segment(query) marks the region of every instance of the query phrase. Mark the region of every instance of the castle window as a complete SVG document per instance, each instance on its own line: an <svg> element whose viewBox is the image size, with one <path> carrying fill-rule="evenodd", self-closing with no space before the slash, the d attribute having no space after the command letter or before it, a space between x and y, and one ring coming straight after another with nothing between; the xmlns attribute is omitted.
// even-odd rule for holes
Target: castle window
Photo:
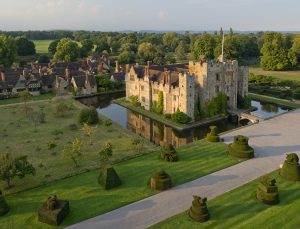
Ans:
<svg viewBox="0 0 300 229"><path fill-rule="evenodd" d="M216 86L215 88L215 92L218 93L219 93L220 89L219 90L219 86Z"/></svg>
<svg viewBox="0 0 300 229"><path fill-rule="evenodd" d="M141 90L144 91L144 86L141 86Z"/></svg>
<svg viewBox="0 0 300 229"><path fill-rule="evenodd" d="M145 102L145 97L142 97L142 102Z"/></svg>
<svg viewBox="0 0 300 229"><path fill-rule="evenodd" d="M216 75L216 81L219 81L220 80L220 76L218 72Z"/></svg>

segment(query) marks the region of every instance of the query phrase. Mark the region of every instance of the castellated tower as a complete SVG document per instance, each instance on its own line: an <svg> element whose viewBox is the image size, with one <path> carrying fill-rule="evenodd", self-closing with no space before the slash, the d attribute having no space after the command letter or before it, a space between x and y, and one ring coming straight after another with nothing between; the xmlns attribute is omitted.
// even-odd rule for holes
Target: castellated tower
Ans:
<svg viewBox="0 0 300 229"><path fill-rule="evenodd" d="M180 111L185 113L193 119L191 120L194 120L194 116L195 96L195 77L192 75L185 73L179 73L179 109Z"/></svg>

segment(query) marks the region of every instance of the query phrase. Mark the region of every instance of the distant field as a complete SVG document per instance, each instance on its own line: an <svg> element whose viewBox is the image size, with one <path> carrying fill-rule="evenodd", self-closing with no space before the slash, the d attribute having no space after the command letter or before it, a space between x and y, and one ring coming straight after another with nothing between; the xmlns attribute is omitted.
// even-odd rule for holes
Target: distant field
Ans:
<svg viewBox="0 0 300 229"><path fill-rule="evenodd" d="M34 43L36 47L36 51L38 54L43 53L48 53L48 49L49 45L52 41L53 40L33 40Z"/></svg>
<svg viewBox="0 0 300 229"><path fill-rule="evenodd" d="M297 72L296 70L292 71L267 71L260 69L262 68L254 67L250 67L249 69L251 74L252 73L258 75L263 75L272 76L276 78L278 78L284 80L289 80L300 81L300 73L299 69Z"/></svg>

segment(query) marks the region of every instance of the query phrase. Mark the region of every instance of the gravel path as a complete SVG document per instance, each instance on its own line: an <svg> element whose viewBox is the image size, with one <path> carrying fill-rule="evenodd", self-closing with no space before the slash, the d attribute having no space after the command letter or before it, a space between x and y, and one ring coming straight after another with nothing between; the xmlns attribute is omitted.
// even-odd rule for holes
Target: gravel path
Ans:
<svg viewBox="0 0 300 229"><path fill-rule="evenodd" d="M259 124L239 129L224 135L225 142L228 143L232 141L234 135L241 134L250 137L250 145L254 147L255 151L255 158L200 178L193 181L175 187L170 190L166 191L107 213L87 220L68 227L74 229L134 229L145 228L177 214L189 208L193 199L192 195L198 195L205 196L211 199L224 193L236 188L278 168L283 162L285 157L286 152L300 152L300 109L299 109L263 122Z"/></svg>

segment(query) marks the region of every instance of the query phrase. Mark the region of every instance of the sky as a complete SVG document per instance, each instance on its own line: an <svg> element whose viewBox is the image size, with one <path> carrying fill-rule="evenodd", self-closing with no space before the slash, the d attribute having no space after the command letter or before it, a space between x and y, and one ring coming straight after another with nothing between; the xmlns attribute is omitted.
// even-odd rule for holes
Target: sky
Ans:
<svg viewBox="0 0 300 229"><path fill-rule="evenodd" d="M78 30L117 31L132 30L137 31L141 30L186 31L212 31L219 30L221 26L226 31L231 27L235 30L244 31L259 31L263 30L286 31L300 31L300 13L299 15L300 4L300 0L146 0L39 0L0 0L0 30L51 30L55 29Z"/></svg>

